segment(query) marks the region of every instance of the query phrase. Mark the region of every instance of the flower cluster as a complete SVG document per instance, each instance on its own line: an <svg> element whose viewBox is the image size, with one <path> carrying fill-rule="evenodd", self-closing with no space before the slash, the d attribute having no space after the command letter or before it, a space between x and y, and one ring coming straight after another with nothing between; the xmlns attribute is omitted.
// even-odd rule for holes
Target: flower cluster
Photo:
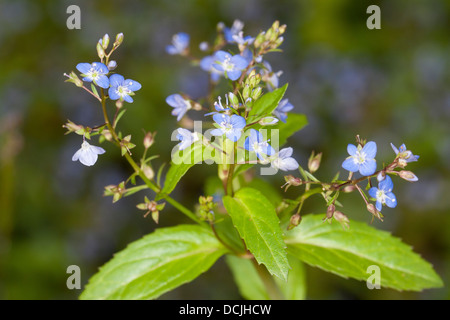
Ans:
<svg viewBox="0 0 450 320"><path fill-rule="evenodd" d="M66 81L73 83L87 91L101 102L102 100L108 98L113 101L117 101L116 105L118 109L122 106L123 101L130 103L134 102L132 96L142 87L140 83L131 79L125 79L122 75L115 73L111 74L111 71L117 67L117 63L113 60L109 60L112 53L119 47L123 40L123 34L121 33L116 36L116 40L108 54L104 51L108 49L110 38L107 34L97 42L97 52L101 61L90 63L79 63L76 67L82 77L81 81L74 72L64 76L70 78ZM104 149L96 146L90 145L84 138L90 139L92 129L86 129L82 126L76 125L70 122L65 126L71 132L75 132L83 135L83 142L81 147L74 155L72 161L78 161L87 166L91 166L95 164L98 158L98 154L106 153ZM104 138L109 140L111 139L109 130L102 128L97 128L96 134L102 133ZM120 144L126 150L133 146L125 137ZM91 90L84 86L83 82L87 82L91 83ZM101 98L95 86L101 88ZM103 92L106 88L109 96L105 96ZM70 130L75 126L77 126L77 130Z"/></svg>
<svg viewBox="0 0 450 320"><path fill-rule="evenodd" d="M225 102L220 95L211 105L192 108L196 103L185 94L174 93L166 97L166 103L173 108L172 113L179 123L186 115L189 110L206 110L205 116L212 116L214 128L209 133L214 137L224 137L235 144L235 148L245 150L255 155L259 163L270 163L273 169L286 171L297 169L299 165L292 156L293 148L285 148L278 152L269 144L269 140L264 140L263 135L260 131L263 127L276 125L279 120L286 124L288 114L294 107L287 99L279 100L270 109L267 113L260 113L252 111L259 98L264 95L263 88L271 92L278 88L281 71L274 73L269 62L264 59L266 53L276 51L283 41L282 35L287 27L276 22L267 31L263 31L255 37L244 35L244 24L236 19L230 28L221 23L218 26L219 33L212 46L205 41L201 42L200 50L207 55L196 59L190 55L190 38L188 34L180 32L172 36L172 43L166 47L167 53L181 55L193 60L203 70L209 73L210 79L212 84L210 94L206 101L210 101L215 87L221 78L227 80L232 84L233 90L225 95ZM194 138L194 134L185 128L179 128L176 136L179 141L178 149L183 150L198 140ZM218 144L223 152L229 154L234 152L223 142Z"/></svg>

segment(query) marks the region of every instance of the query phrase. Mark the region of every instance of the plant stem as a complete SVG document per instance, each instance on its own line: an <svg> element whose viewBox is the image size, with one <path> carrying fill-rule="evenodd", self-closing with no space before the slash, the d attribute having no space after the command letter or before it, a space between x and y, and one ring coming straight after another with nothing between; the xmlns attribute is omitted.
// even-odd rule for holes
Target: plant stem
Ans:
<svg viewBox="0 0 450 320"><path fill-rule="evenodd" d="M125 157L128 162L134 170L140 177L149 188L158 194L160 194L161 190L156 184L149 179L147 177L138 165L134 160L129 153L125 153ZM193 212L169 196L164 194L162 198L172 205L181 212L191 219L199 224L205 224ZM113 137L116 144L120 147L121 143L120 139L112 126L107 113L106 108L106 97L104 93L103 89L101 89L101 102L104 119L107 127Z"/></svg>

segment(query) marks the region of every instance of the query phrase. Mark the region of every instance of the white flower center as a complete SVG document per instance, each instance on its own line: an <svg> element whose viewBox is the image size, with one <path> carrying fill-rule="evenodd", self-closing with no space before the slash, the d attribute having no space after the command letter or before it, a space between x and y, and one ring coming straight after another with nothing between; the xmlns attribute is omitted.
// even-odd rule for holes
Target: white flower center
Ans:
<svg viewBox="0 0 450 320"><path fill-rule="evenodd" d="M365 152L359 151L359 149L353 157L355 163L358 164L363 164L366 160L366 156Z"/></svg>
<svg viewBox="0 0 450 320"><path fill-rule="evenodd" d="M118 86L116 92L118 95L122 97L126 95L130 95L128 94L132 91L130 90L125 86Z"/></svg>
<svg viewBox="0 0 450 320"><path fill-rule="evenodd" d="M235 65L232 63L231 62L231 56L227 56L224 61L223 60L222 67L223 67L225 71L233 71L235 69Z"/></svg>

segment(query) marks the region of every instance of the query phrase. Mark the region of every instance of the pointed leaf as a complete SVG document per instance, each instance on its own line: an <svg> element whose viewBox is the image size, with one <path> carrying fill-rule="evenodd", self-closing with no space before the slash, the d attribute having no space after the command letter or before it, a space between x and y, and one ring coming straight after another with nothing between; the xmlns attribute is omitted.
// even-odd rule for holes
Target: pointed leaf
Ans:
<svg viewBox="0 0 450 320"><path fill-rule="evenodd" d="M279 221L274 207L271 203L262 193L255 189L251 188L243 188L236 193L234 197L227 196L223 198L224 205L240 235L246 243L248 249L254 256L258 263L264 264L270 273L286 281L289 268L285 245L282 238L283 235L279 225Z"/></svg>
<svg viewBox="0 0 450 320"><path fill-rule="evenodd" d="M418 254L414 253L410 247L399 239L384 231L378 230L362 222L350 221L350 230L345 230L337 223L328 224L322 221L323 215L306 215L299 226L288 232L285 240L290 254L307 263L338 275L366 281L371 274L367 272L368 267L372 265L379 266L381 273L381 286L401 290L419 291L428 288L442 287L442 281L430 264L421 258Z"/></svg>
<svg viewBox="0 0 450 320"><path fill-rule="evenodd" d="M125 249L118 253L108 262L90 280L80 297L87 300L96 299L153 299L183 284L191 281L210 268L215 261L227 251L210 230L195 225L181 225L175 227L158 229L154 232L132 243Z"/></svg>

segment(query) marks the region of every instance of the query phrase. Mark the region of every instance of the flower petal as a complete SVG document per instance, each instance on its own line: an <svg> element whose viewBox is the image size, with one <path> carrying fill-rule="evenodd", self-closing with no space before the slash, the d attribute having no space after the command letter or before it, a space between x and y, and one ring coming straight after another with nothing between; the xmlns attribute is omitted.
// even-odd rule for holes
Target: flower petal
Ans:
<svg viewBox="0 0 450 320"><path fill-rule="evenodd" d="M129 90L133 91L138 91L142 86L139 82L129 79L125 80L125 82L127 85Z"/></svg>
<svg viewBox="0 0 450 320"><path fill-rule="evenodd" d="M99 75L98 79L94 80L94 83L98 85L100 87L105 89L109 88L110 84L110 82L107 76L102 74L103 75Z"/></svg>
<svg viewBox="0 0 450 320"><path fill-rule="evenodd" d="M231 124L233 127L234 128L241 129L245 127L246 126L246 122L244 117L236 115L232 115L230 119Z"/></svg>
<svg viewBox="0 0 450 320"><path fill-rule="evenodd" d="M342 167L347 170L351 172L357 172L359 169L359 165L356 163L355 162L353 157L349 157L342 163Z"/></svg>
<svg viewBox="0 0 450 320"><path fill-rule="evenodd" d="M390 193L386 193L386 197L385 200L386 204L388 207L393 208L397 206L397 202L396 197L393 192L388 192Z"/></svg>
<svg viewBox="0 0 450 320"><path fill-rule="evenodd" d="M387 175L386 175L385 179L380 182L379 185L379 189L385 191L383 192L388 193L392 191L393 187L394 186L391 178Z"/></svg>
<svg viewBox="0 0 450 320"><path fill-rule="evenodd" d="M375 142L371 141L370 141L366 143L363 148L362 151L363 152L366 154L367 158L371 158L371 159L375 158L377 151L377 146Z"/></svg>
<svg viewBox="0 0 450 320"><path fill-rule="evenodd" d="M78 63L76 67L78 71L79 71L84 74L88 73L92 67L91 64L87 63Z"/></svg>
<svg viewBox="0 0 450 320"><path fill-rule="evenodd" d="M376 195L377 195L378 188L374 187L373 187L371 188L370 188L368 192L369 196L376 199Z"/></svg>
<svg viewBox="0 0 450 320"><path fill-rule="evenodd" d="M117 87L121 85L124 81L124 77L122 75L118 74L114 74L110 76L109 80L112 87Z"/></svg>
<svg viewBox="0 0 450 320"><path fill-rule="evenodd" d="M356 146L352 144L348 144L347 149L348 154L352 156L356 154L357 150L357 147Z"/></svg>
<svg viewBox="0 0 450 320"><path fill-rule="evenodd" d="M376 169L376 163L375 159L367 159L364 163L360 164L359 169L360 174L364 176L369 176L375 173Z"/></svg>

